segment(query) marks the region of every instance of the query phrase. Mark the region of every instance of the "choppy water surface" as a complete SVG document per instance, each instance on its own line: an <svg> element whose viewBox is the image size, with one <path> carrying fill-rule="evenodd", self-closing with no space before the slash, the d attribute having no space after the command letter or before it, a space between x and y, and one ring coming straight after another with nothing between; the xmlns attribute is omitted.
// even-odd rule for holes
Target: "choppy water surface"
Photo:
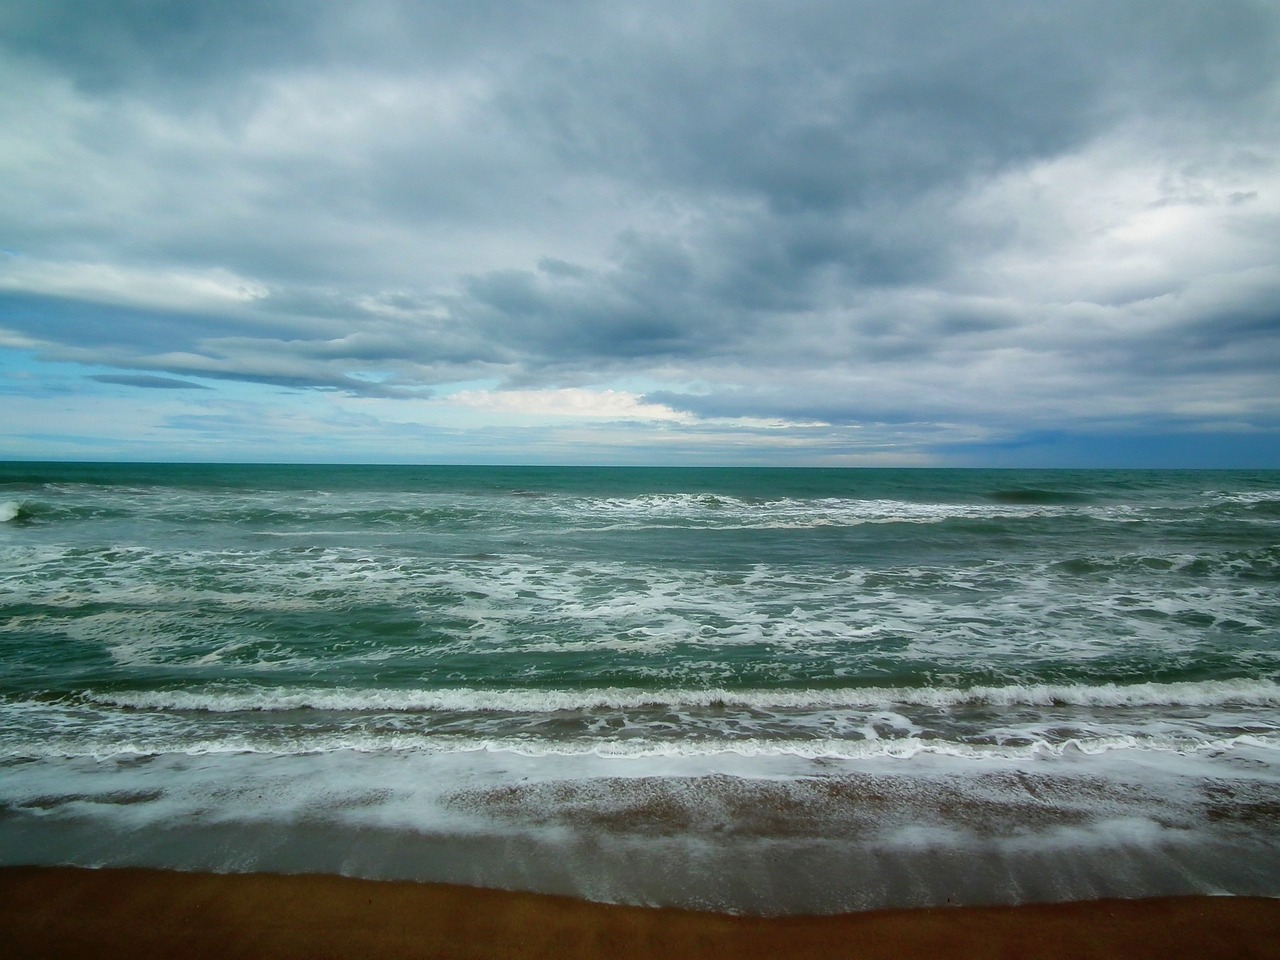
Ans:
<svg viewBox="0 0 1280 960"><path fill-rule="evenodd" d="M319 870L541 889L606 899L771 913L964 900L999 901L1198 891L1280 894L1280 781L1280 473L320 467L0 464L0 858L5 862L137 863L222 870Z"/></svg>

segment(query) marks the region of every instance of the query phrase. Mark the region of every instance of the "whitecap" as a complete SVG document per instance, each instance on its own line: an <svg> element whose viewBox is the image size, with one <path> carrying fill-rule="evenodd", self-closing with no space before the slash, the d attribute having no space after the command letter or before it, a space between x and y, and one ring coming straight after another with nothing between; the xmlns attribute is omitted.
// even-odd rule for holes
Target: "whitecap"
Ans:
<svg viewBox="0 0 1280 960"><path fill-rule="evenodd" d="M1081 685L1061 684L921 688L875 687L833 689L769 690L687 689L641 690L606 688L583 690L491 689L478 688L337 690L330 688L278 687L100 693L89 691L82 696L89 702L128 708L211 712L290 711L305 709L337 711L468 712L504 712L541 713L649 707L696 708L731 706L752 709L886 709L906 705L942 708L967 705L1121 707L1249 705L1280 706L1280 684L1269 680L1236 679L1161 683Z"/></svg>

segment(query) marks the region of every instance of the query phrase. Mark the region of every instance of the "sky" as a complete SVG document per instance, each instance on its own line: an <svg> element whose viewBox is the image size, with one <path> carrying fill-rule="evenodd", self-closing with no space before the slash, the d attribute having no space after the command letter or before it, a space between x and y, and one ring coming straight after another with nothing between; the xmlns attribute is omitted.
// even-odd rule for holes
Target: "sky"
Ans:
<svg viewBox="0 0 1280 960"><path fill-rule="evenodd" d="M219 0L10 0L0 17L0 459L961 466L1280 467L1280 4L1264 0L831 1Z"/></svg>

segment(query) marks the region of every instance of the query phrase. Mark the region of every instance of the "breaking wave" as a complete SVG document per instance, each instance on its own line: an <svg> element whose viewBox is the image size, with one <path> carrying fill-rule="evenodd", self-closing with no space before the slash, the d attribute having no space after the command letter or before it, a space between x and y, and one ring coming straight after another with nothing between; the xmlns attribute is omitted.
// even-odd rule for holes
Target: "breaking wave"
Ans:
<svg viewBox="0 0 1280 960"><path fill-rule="evenodd" d="M968 705L1105 707L1254 705L1280 706L1280 685L1272 681L1239 679L1191 682L1085 685L1014 685L1001 687L937 688L865 688L834 690L632 690L613 688L590 690L490 690L467 688L428 690L375 689L351 692L320 688L84 693L85 702L138 710L166 710L220 713L312 710L343 711L552 713L559 711L618 710L661 707L710 709L728 707L762 710L890 709L897 706L959 707Z"/></svg>

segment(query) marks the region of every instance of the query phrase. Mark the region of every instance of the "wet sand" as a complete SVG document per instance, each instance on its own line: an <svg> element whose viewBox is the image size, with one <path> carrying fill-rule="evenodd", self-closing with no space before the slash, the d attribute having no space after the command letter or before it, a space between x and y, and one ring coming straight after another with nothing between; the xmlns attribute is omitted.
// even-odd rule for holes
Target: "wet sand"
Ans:
<svg viewBox="0 0 1280 960"><path fill-rule="evenodd" d="M265 958L563 958L734 958L1021 958L1280 958L1280 898L1190 897L1007 907L965 907L873 912L824 917L759 918L595 904L566 898L431 884L358 880L331 876L220 875L142 870L0 867L0 953L7 958Z"/></svg>

